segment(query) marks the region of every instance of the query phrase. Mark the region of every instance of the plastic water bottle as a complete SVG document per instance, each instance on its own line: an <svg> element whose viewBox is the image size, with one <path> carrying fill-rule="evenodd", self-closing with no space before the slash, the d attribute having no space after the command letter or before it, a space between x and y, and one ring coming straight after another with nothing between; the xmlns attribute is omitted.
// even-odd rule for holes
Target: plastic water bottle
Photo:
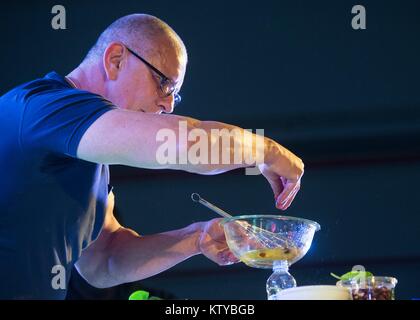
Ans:
<svg viewBox="0 0 420 320"><path fill-rule="evenodd" d="M268 300L278 300L277 296L280 291L285 289L290 288L296 287L296 282L295 280L288 271L288 265L287 261L275 261L273 264L273 271L272 275L268 279L266 285Z"/></svg>

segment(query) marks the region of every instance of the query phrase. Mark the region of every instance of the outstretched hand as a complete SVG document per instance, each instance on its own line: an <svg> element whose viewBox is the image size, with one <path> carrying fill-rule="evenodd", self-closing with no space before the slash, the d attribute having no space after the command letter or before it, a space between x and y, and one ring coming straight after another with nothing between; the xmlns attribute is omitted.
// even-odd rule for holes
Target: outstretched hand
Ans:
<svg viewBox="0 0 420 320"><path fill-rule="evenodd" d="M301 159L288 150L274 142L273 143L265 163L259 165L259 169L270 185L273 191L275 200L276 207L282 210L286 210L291 204L299 190L300 189L301 181L304 171L304 165Z"/></svg>

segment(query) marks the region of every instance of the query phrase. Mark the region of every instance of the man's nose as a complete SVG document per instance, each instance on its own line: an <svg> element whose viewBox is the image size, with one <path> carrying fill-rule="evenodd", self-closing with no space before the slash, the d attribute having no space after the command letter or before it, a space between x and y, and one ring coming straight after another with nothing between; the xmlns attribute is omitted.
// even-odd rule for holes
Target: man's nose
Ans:
<svg viewBox="0 0 420 320"><path fill-rule="evenodd" d="M158 105L161 110L159 110L159 114L161 112L168 113L172 113L174 110L174 95L172 94L167 97L163 98L159 101L159 105Z"/></svg>

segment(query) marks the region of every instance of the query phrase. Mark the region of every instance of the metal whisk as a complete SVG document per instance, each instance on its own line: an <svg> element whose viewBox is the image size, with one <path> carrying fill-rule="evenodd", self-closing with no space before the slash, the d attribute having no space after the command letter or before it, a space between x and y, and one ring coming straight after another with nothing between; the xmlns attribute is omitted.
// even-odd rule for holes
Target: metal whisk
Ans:
<svg viewBox="0 0 420 320"><path fill-rule="evenodd" d="M251 225L245 221L236 221L244 230L256 240L265 248L275 248L281 246L284 250L288 250L289 246L284 238L277 234L261 228ZM205 200L197 193L193 193L191 196L192 200L201 204L220 215L226 218L231 218L232 216L223 210Z"/></svg>

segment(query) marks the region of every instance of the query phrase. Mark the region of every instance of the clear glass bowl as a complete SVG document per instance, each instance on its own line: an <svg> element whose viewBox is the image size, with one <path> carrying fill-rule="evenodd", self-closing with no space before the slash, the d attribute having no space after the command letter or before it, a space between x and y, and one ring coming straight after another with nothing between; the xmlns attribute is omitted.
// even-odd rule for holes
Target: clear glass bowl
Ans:
<svg viewBox="0 0 420 320"><path fill-rule="evenodd" d="M303 257L310 248L314 234L320 227L318 223L305 219L287 216L271 215L243 215L229 218L225 218L220 222L224 229L227 242L230 249L235 256L250 267L272 269L275 261L286 261L289 266Z"/></svg>
<svg viewBox="0 0 420 320"><path fill-rule="evenodd" d="M396 278L391 277L373 276L365 279L365 281L358 281L352 280L342 281L338 281L336 285L339 287L347 288L351 290L353 300L395 300L395 287L398 282Z"/></svg>

